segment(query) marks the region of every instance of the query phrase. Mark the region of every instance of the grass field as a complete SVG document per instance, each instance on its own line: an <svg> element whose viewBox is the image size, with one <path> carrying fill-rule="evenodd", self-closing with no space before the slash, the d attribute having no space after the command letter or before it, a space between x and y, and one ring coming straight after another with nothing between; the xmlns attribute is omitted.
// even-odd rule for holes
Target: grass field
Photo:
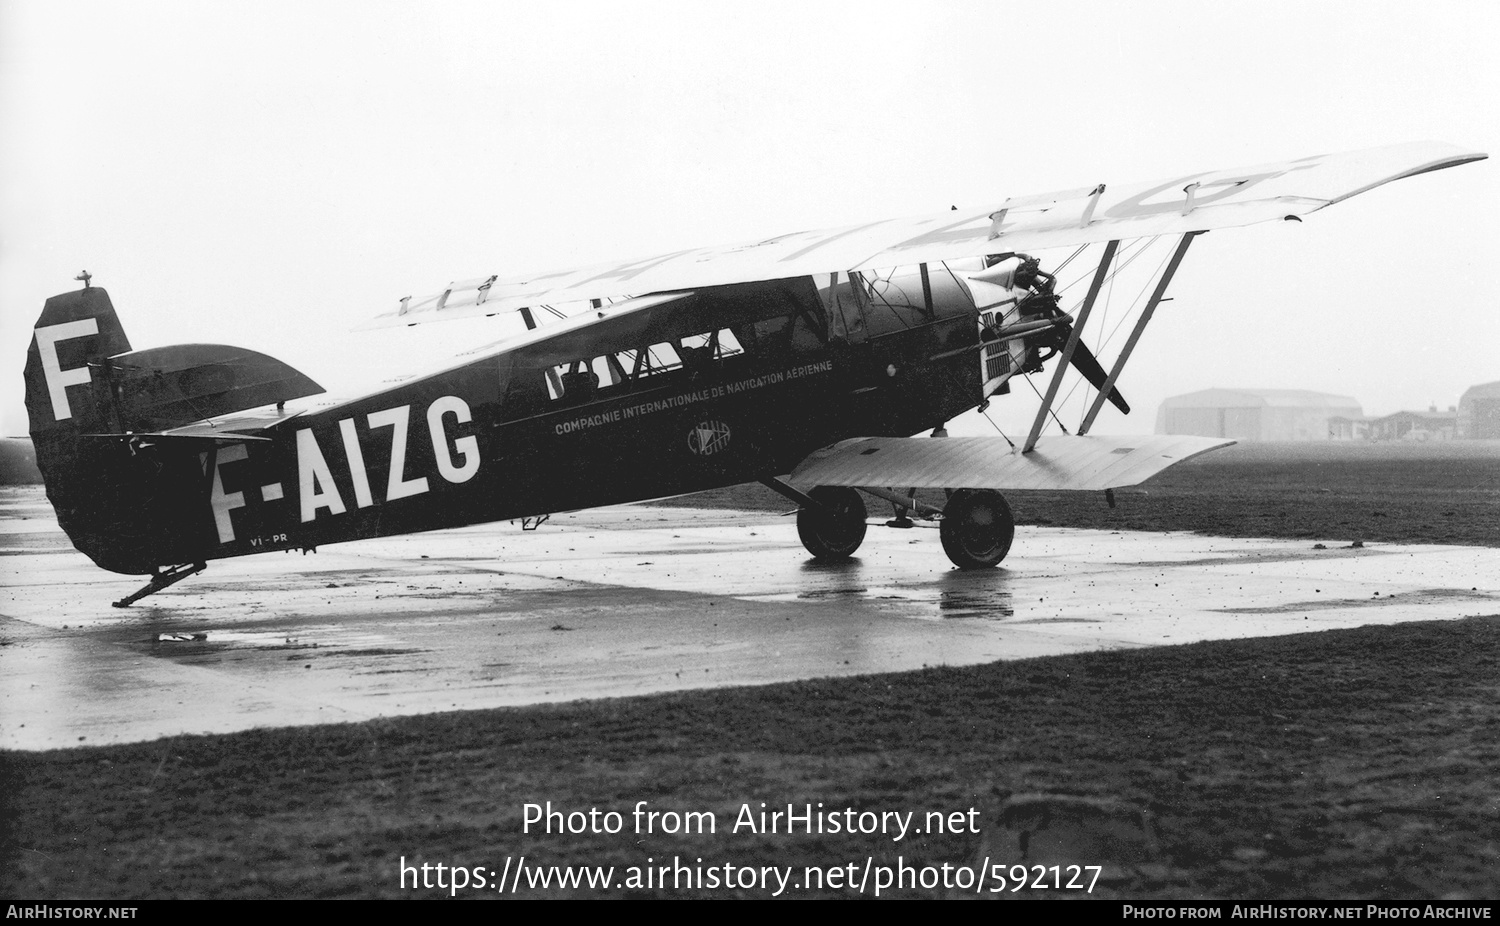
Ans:
<svg viewBox="0 0 1500 926"><path fill-rule="evenodd" d="M1098 820L1057 824L1052 858L1114 860L1091 896L1125 898L1496 898L1500 887L1500 621L1493 617L927 670L911 673L215 736L176 737L143 744L0 756L0 895L35 898L412 896L399 887L401 862L500 868L524 854L535 865L641 866L676 859L737 866L932 865L1014 861L1015 807L1096 808ZM1105 506L1102 499L1017 494L1014 504L1023 523L1321 538L1499 545L1500 446L1457 445L1243 446L1186 464ZM892 839L858 834L773 835L725 832L745 801L863 810L980 812L983 832ZM522 833L522 805L548 801L565 810L653 808L713 812L721 827L714 835ZM766 896L766 891L651 886L618 893L654 896ZM716 493L718 502L784 509L780 497L755 486ZM888 896L959 896L942 887L887 891ZM852 896L851 889L827 887L796 896ZM554 887L525 896L592 895ZM1121 810L1140 825L1121 834L1118 824Z"/></svg>

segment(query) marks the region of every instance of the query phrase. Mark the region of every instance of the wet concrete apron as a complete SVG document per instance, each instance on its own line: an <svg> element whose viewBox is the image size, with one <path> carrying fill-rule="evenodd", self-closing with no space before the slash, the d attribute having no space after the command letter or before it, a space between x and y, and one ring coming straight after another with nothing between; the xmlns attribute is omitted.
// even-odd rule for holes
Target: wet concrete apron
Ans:
<svg viewBox="0 0 1500 926"><path fill-rule="evenodd" d="M970 573L951 568L932 528L872 529L856 561L834 566L812 563L798 543L792 519L761 513L633 506L557 516L536 532L502 524L325 547L313 556L277 553L211 563L207 571L124 610L109 606L143 581L103 572L71 549L38 489L4 489L0 514L0 748L41 749L278 726L890 671L1067 653L1495 613L1500 596L1500 551L1485 548L1375 544L1359 547L1292 541L1022 527L1002 569Z"/></svg>

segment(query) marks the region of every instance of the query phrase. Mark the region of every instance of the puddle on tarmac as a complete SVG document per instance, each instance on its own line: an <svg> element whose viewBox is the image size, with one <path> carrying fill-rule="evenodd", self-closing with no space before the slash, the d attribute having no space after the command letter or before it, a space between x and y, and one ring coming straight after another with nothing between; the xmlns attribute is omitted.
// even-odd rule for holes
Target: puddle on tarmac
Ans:
<svg viewBox="0 0 1500 926"><path fill-rule="evenodd" d="M998 620L1013 617L1015 613L1010 592L1003 590L979 590L949 590L942 592L939 603L943 618L976 618Z"/></svg>
<svg viewBox="0 0 1500 926"><path fill-rule="evenodd" d="M789 602L794 601L845 601L877 604L890 603L897 605L901 613L917 618L1006 620L1015 614L1010 592L1001 584L986 582L943 581L915 586L857 586L817 589L773 595L746 596L752 600Z"/></svg>
<svg viewBox="0 0 1500 926"><path fill-rule="evenodd" d="M332 631L309 634L305 629L294 633L273 630L257 631L216 630L158 632L137 643L137 648L141 648L152 654L176 658L191 658L239 653L249 655L258 652L298 652L308 655L347 656L401 655L422 652L419 648L399 645L397 641L380 634L354 634Z"/></svg>
<svg viewBox="0 0 1500 926"><path fill-rule="evenodd" d="M1433 588L1382 594L1378 591L1367 598L1333 598L1291 602L1268 606L1254 606L1219 608L1214 610L1220 613L1237 614L1277 614L1324 610L1379 608L1391 606L1421 606L1450 601L1480 601L1489 602L1500 599L1500 595L1474 588L1470 590L1438 588Z"/></svg>

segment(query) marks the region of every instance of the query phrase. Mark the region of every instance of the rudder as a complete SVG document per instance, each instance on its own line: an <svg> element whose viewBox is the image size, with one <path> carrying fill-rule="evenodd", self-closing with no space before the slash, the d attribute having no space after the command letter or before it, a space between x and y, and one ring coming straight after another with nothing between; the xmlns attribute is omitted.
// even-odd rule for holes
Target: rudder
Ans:
<svg viewBox="0 0 1500 926"><path fill-rule="evenodd" d="M108 418L112 403L107 388L102 389L96 372L105 358L132 349L104 288L87 287L47 299L35 327L25 369L25 398L33 441L38 445L38 464L46 472L42 442L111 428Z"/></svg>
<svg viewBox="0 0 1500 926"><path fill-rule="evenodd" d="M86 285L80 290L48 298L35 326L25 368L25 399L36 460L59 523L77 548L105 569L133 574L150 572L148 536L151 532L141 517L142 486L125 444L88 436L118 431L116 402L107 380L107 358L132 349L105 289Z"/></svg>

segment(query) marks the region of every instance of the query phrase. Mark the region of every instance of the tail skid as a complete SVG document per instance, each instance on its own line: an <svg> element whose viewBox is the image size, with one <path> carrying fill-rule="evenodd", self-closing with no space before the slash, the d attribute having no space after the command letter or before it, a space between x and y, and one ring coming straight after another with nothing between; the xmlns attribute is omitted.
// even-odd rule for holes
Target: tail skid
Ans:
<svg viewBox="0 0 1500 926"><path fill-rule="evenodd" d="M185 564L160 570L154 575L149 583L137 592L122 599L112 602L113 607L124 608L143 598L162 590L206 568L206 563Z"/></svg>

